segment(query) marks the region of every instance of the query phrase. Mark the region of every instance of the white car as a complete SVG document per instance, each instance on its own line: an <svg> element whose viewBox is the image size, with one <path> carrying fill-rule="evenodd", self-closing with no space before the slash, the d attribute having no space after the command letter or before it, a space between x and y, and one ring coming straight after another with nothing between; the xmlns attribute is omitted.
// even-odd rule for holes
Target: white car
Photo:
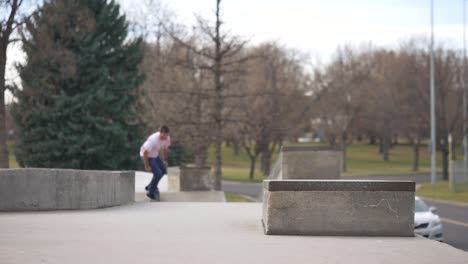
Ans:
<svg viewBox="0 0 468 264"><path fill-rule="evenodd" d="M427 238L443 242L443 229L440 218L435 212L436 208L434 207L428 207L426 203L417 196L415 199L415 207L414 230L415 234L420 235Z"/></svg>

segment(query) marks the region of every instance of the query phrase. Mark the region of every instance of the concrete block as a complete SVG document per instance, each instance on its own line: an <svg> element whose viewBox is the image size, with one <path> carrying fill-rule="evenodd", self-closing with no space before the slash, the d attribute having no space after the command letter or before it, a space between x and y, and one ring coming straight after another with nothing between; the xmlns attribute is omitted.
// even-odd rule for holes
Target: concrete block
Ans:
<svg viewBox="0 0 468 264"><path fill-rule="evenodd" d="M264 233L270 235L311 235L344 236L414 236L414 215L415 183L411 181L355 181L333 180L265 180L264 184L263 217Z"/></svg>
<svg viewBox="0 0 468 264"><path fill-rule="evenodd" d="M168 183L168 191L173 192L181 191L180 190L180 171L179 167L169 167L167 171Z"/></svg>
<svg viewBox="0 0 468 264"><path fill-rule="evenodd" d="M180 169L180 191L208 191L212 190L212 184L210 172L212 167L195 167L181 166Z"/></svg>
<svg viewBox="0 0 468 264"><path fill-rule="evenodd" d="M134 172L128 171L93 171L58 169L0 169L0 211L24 211L47 210L59 210L92 209L113 206L133 202L135 195L134 191L135 187L135 183Z"/></svg>
<svg viewBox="0 0 468 264"><path fill-rule="evenodd" d="M283 147L281 151L280 160L280 171L277 179L339 179L341 175L342 159L342 153L339 148L329 147L295 146L293 147Z"/></svg>

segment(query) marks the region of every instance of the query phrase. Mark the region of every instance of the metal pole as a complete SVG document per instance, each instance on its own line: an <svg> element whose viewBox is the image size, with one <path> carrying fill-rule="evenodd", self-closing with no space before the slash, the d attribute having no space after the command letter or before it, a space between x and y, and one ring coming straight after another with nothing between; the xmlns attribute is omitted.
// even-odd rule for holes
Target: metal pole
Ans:
<svg viewBox="0 0 468 264"><path fill-rule="evenodd" d="M449 147L448 145L449 155L449 182L450 190L451 192L455 192L455 182L453 170L452 151L452 135L450 134L448 135L448 139Z"/></svg>
<svg viewBox="0 0 468 264"><path fill-rule="evenodd" d="M431 103L430 107L431 119L431 183L434 189L435 188L436 178L436 132L435 128L436 124L435 113L435 90L434 85L435 87L434 80L434 43L434 13L433 0L431 0L431 30L430 53L430 91Z"/></svg>
<svg viewBox="0 0 468 264"><path fill-rule="evenodd" d="M468 94L467 90L468 88L466 84L467 69L466 60L466 0L463 0L463 78L462 76L463 84L463 88L464 93L463 98L463 126L464 136L463 143L464 165L464 175L465 181L468 181Z"/></svg>

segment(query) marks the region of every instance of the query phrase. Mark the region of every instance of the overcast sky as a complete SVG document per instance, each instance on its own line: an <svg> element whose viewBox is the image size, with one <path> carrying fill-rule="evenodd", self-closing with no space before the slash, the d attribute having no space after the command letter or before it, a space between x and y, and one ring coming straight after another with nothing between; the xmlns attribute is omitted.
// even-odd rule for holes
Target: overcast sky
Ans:
<svg viewBox="0 0 468 264"><path fill-rule="evenodd" d="M413 36L430 36L430 0L424 0L279 0L222 0L223 15L226 26L234 33L250 39L255 43L267 40L277 40L289 47L296 48L309 53L313 56L318 56L326 61L337 46L347 43L358 44L365 42L371 42L376 45L394 47L403 39ZM463 0L434 0L434 30L436 38L450 43L452 47L462 47L463 33ZM178 20L188 24L194 24L194 13L200 14L205 17L212 18L216 0L172 0L163 2L176 13Z"/></svg>
<svg viewBox="0 0 468 264"><path fill-rule="evenodd" d="M430 36L430 0L256 0L222 0L223 18L227 28L233 33L250 39L253 44L264 41L276 40L288 47L298 49L311 55L312 58L319 58L324 62L328 61L334 50L339 46L347 43L351 44L372 43L379 46L396 47L400 41L411 36ZM434 30L436 40L446 42L453 48L462 48L463 38L463 0L434 0ZM207 18L212 19L216 0L162 0L162 3L175 13L178 21L190 26L194 21L194 14L199 14ZM124 10L132 10L137 0L120 0ZM9 64L21 57L17 52L10 51ZM9 70L9 75L15 75Z"/></svg>

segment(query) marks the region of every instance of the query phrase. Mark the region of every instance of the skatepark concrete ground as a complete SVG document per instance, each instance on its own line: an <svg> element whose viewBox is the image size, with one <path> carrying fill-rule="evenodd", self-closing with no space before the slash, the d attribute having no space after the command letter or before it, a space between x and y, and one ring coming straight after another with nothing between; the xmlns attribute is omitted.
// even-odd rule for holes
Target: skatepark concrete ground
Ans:
<svg viewBox="0 0 468 264"><path fill-rule="evenodd" d="M23 264L32 263L150 263L326 263L461 263L468 263L468 253L445 244L418 237L334 237L312 236L265 236L261 222L262 203L249 203L151 202L146 199L138 199L135 203L109 208L94 210L0 213L0 264L19 263ZM136 193L141 195L150 176L145 174L137 174L135 185ZM160 185L161 191L165 191L164 177Z"/></svg>
<svg viewBox="0 0 468 264"><path fill-rule="evenodd" d="M261 221L262 203L178 203L150 202L145 200L132 204L111 208L82 211L27 212L23 213L0 213L0 263L187 263L360 263L468 263L468 253L445 244L418 237L403 238L393 237L327 237L305 236L264 236Z"/></svg>

